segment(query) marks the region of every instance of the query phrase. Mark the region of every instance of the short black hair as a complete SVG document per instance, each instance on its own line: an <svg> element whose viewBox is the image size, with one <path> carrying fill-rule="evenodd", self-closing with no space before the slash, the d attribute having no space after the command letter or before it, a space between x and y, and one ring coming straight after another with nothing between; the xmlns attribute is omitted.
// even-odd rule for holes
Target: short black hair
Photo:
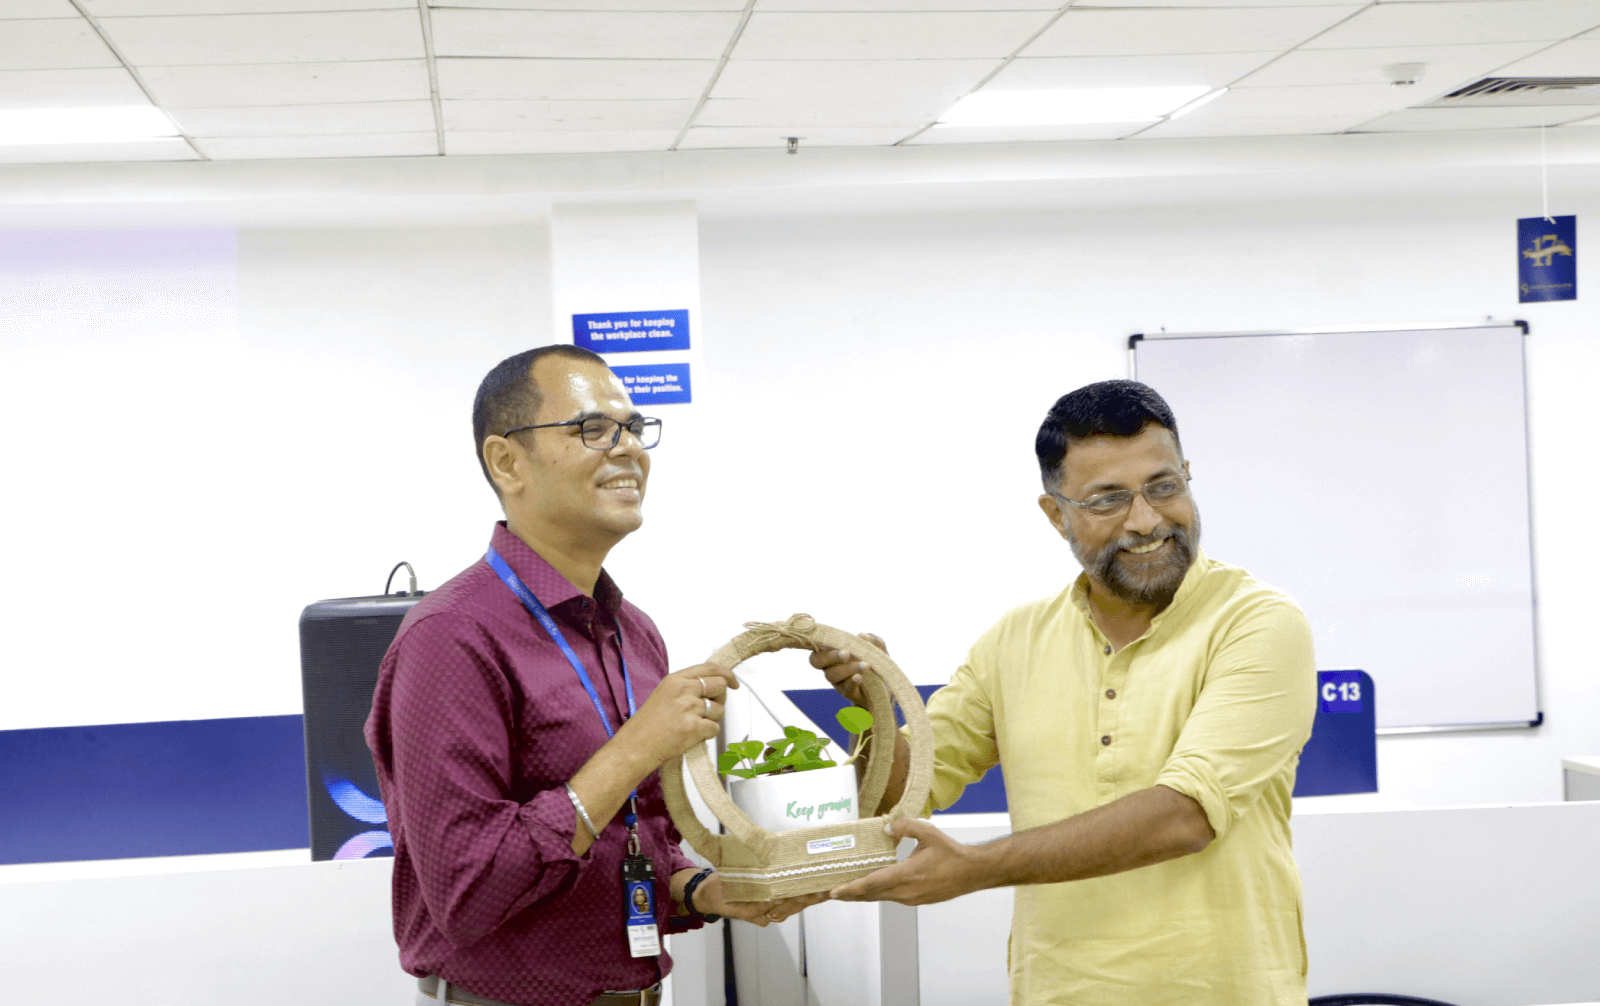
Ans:
<svg viewBox="0 0 1600 1006"><path fill-rule="evenodd" d="M569 344L553 344L521 352L498 363L481 381L474 398L472 418L475 447L480 468L497 495L499 491L489 473L482 449L486 438L530 423L542 402L542 392L530 374L534 365L544 356L558 356L594 362L606 367L604 359L591 351Z"/></svg>
<svg viewBox="0 0 1600 1006"><path fill-rule="evenodd" d="M1096 435L1131 437L1138 435L1146 425L1153 423L1170 431L1181 455L1182 450L1175 418L1169 406L1155 390L1134 380L1110 380L1087 385L1060 397L1049 410L1036 435L1035 448L1042 479L1047 490L1059 484L1061 466L1071 444Z"/></svg>

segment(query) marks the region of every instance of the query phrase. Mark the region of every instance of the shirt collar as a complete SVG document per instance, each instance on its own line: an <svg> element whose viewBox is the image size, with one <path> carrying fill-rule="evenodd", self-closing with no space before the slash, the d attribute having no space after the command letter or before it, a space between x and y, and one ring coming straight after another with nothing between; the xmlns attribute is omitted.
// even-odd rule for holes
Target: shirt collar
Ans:
<svg viewBox="0 0 1600 1006"><path fill-rule="evenodd" d="M558 606L583 597L583 593L508 528L505 521L497 521L491 537L491 545L546 608L553 610ZM623 599L622 593L607 572L602 568L595 586L594 599L599 610L614 618L620 609Z"/></svg>

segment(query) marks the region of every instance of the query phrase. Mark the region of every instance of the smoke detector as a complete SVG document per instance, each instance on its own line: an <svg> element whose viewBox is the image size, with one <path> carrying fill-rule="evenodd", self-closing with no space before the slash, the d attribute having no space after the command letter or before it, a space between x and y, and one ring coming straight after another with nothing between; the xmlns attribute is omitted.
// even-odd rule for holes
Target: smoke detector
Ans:
<svg viewBox="0 0 1600 1006"><path fill-rule="evenodd" d="M1381 72L1382 78L1392 86L1399 87L1406 87L1413 86L1422 78L1426 64L1413 62L1393 64L1382 67Z"/></svg>

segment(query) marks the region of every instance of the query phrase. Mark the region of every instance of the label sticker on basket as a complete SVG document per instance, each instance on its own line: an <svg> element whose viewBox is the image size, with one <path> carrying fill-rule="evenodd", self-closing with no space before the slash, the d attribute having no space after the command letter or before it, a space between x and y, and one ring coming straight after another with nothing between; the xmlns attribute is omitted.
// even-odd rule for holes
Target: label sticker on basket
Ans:
<svg viewBox="0 0 1600 1006"><path fill-rule="evenodd" d="M853 849L856 844L854 835L846 835L807 841L807 853L813 855L823 853Z"/></svg>

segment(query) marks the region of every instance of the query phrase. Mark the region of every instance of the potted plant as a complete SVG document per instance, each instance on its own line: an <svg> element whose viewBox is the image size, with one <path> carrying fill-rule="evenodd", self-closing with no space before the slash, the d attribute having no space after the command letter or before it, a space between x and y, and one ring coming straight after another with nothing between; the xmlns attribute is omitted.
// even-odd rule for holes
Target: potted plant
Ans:
<svg viewBox="0 0 1600 1006"><path fill-rule="evenodd" d="M718 770L727 780L729 796L758 826L776 833L819 824L829 824L859 820L857 781L855 763L870 739L863 734L872 724L872 715L867 710L852 706L839 711L837 721L853 736L851 754L841 763L823 756L829 740L799 727L785 726L783 737L764 742L750 739L729 745L718 761Z"/></svg>

